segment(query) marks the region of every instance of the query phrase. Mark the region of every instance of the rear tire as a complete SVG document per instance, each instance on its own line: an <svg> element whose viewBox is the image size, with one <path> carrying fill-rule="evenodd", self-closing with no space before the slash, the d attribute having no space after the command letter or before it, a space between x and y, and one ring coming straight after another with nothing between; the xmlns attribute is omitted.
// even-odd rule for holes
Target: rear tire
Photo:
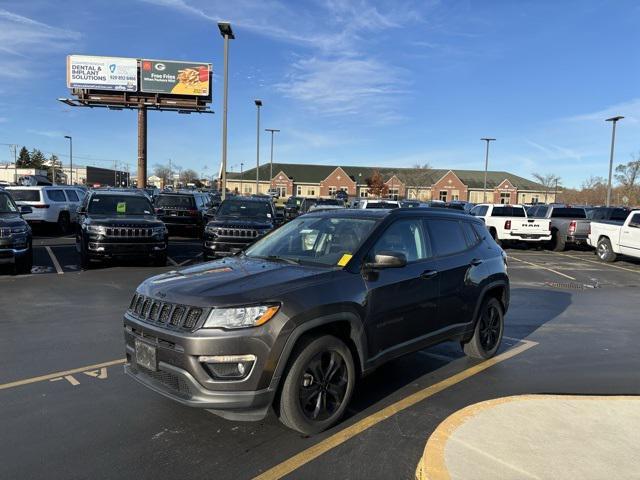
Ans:
<svg viewBox="0 0 640 480"><path fill-rule="evenodd" d="M566 238L562 235L560 235L560 232L556 230L553 233L552 239L550 245L551 249L556 252L563 252L566 248Z"/></svg>
<svg viewBox="0 0 640 480"><path fill-rule="evenodd" d="M70 230L70 218L68 212L61 212L58 217L57 226L58 232L64 235L66 235Z"/></svg>
<svg viewBox="0 0 640 480"><path fill-rule="evenodd" d="M504 328L504 313L501 303L494 297L490 297L484 300L478 314L479 315L472 338L467 343L463 344L464 353L471 358L485 360L494 356L499 348L503 334Z"/></svg>
<svg viewBox="0 0 640 480"><path fill-rule="evenodd" d="M336 424L342 416L350 400L355 384L356 370L351 352L345 343L333 336L325 335L318 337L307 337L292 352L289 368L286 373L277 407L278 417L284 425L305 435L317 434Z"/></svg>
<svg viewBox="0 0 640 480"><path fill-rule="evenodd" d="M613 251L611 243L608 238L603 238L598 241L596 252L599 259L602 261L610 263L615 261L617 258L617 254Z"/></svg>

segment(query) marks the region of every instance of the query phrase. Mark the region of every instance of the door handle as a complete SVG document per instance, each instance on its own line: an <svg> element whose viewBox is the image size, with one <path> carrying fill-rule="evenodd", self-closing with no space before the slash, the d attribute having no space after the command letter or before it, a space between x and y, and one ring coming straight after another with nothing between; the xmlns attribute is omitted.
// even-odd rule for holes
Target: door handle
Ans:
<svg viewBox="0 0 640 480"><path fill-rule="evenodd" d="M470 265L474 266L478 266L482 264L484 260L475 258L470 261Z"/></svg>
<svg viewBox="0 0 640 480"><path fill-rule="evenodd" d="M436 270L425 270L420 276L420 278L425 279L430 279L435 277L438 275L438 271Z"/></svg>

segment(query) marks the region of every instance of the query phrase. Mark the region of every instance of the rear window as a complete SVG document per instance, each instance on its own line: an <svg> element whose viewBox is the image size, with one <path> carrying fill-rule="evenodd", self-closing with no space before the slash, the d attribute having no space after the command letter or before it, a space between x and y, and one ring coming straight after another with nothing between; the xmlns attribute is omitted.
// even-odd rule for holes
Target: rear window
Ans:
<svg viewBox="0 0 640 480"><path fill-rule="evenodd" d="M11 189L7 191L9 191L14 201L25 201L40 202L40 190L15 189Z"/></svg>
<svg viewBox="0 0 640 480"><path fill-rule="evenodd" d="M551 218L569 218L582 219L586 218L586 213L584 209L580 208L567 208L561 207L563 208L554 208L551 214Z"/></svg>
<svg viewBox="0 0 640 480"><path fill-rule="evenodd" d="M398 208L398 205L394 203L383 202L379 202L371 203L368 202L366 206L367 209L391 209Z"/></svg>
<svg viewBox="0 0 640 480"><path fill-rule="evenodd" d="M611 220L621 221L625 221L628 215L629 215L629 211L624 209L614 209L611 215Z"/></svg>
<svg viewBox="0 0 640 480"><path fill-rule="evenodd" d="M270 217L272 212L270 203L266 202L258 202L250 201L246 202L234 200L229 201L225 200L216 213L216 216L225 217L223 216L240 217Z"/></svg>
<svg viewBox="0 0 640 480"><path fill-rule="evenodd" d="M516 207L507 206L503 207L494 207L491 216L494 217L522 217L522 218L526 217L525 210L521 207Z"/></svg>
<svg viewBox="0 0 640 480"><path fill-rule="evenodd" d="M470 214L474 216L485 216L488 210L488 206L484 205L480 206L477 206L471 209Z"/></svg>
<svg viewBox="0 0 640 480"><path fill-rule="evenodd" d="M67 200L62 190L47 190L46 193L47 193L47 197L52 201L57 202L67 202Z"/></svg>
<svg viewBox="0 0 640 480"><path fill-rule="evenodd" d="M159 207L194 208L195 206L195 201L193 196L187 195L159 195L156 200L156 206Z"/></svg>
<svg viewBox="0 0 640 480"><path fill-rule="evenodd" d="M432 242L438 255L443 256L463 251L467 249L467 241L461 227L460 222L449 220L431 219L427 221L431 234Z"/></svg>

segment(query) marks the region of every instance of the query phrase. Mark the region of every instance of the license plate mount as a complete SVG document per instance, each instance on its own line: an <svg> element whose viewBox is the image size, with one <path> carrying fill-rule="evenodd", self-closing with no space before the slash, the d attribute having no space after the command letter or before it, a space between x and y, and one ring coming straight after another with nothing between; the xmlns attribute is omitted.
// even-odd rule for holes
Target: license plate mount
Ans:
<svg viewBox="0 0 640 480"><path fill-rule="evenodd" d="M153 371L157 371L157 361L156 348L149 344L136 339L135 342L135 355L136 363L141 366L149 370Z"/></svg>

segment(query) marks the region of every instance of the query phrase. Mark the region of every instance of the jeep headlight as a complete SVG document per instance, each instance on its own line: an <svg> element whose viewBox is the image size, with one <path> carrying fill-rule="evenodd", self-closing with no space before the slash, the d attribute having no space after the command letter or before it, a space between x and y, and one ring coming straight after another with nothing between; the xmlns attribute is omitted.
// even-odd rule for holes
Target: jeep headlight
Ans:
<svg viewBox="0 0 640 480"><path fill-rule="evenodd" d="M206 233L211 234L216 234L218 229L218 227L214 226L206 226L205 229Z"/></svg>
<svg viewBox="0 0 640 480"><path fill-rule="evenodd" d="M166 231L166 230L165 226L158 226L152 228L152 235L161 237L165 235Z"/></svg>
<svg viewBox="0 0 640 480"><path fill-rule="evenodd" d="M29 227L26 225L19 225L21 226L12 227L11 229L11 233L14 234L24 234L28 232L29 231Z"/></svg>
<svg viewBox="0 0 640 480"><path fill-rule="evenodd" d="M227 328L231 329L253 327L262 325L269 321L278 311L280 307L276 305L262 305L258 306L214 309L212 309L202 328Z"/></svg>
<svg viewBox="0 0 640 480"><path fill-rule="evenodd" d="M106 235L106 228L105 226L95 225L87 225L86 228L89 233L100 235Z"/></svg>

